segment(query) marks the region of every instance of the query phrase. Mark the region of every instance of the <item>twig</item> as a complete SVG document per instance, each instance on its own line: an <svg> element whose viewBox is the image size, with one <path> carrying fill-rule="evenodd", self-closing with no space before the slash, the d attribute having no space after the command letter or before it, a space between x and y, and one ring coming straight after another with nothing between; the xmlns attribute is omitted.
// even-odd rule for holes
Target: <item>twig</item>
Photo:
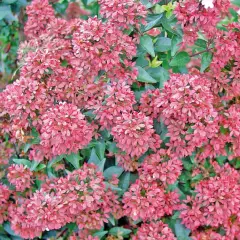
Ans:
<svg viewBox="0 0 240 240"><path fill-rule="evenodd" d="M212 48L209 48L205 50L198 52L194 54L190 55L190 57L193 57L199 55L203 53L208 52L215 47L210 47Z"/></svg>

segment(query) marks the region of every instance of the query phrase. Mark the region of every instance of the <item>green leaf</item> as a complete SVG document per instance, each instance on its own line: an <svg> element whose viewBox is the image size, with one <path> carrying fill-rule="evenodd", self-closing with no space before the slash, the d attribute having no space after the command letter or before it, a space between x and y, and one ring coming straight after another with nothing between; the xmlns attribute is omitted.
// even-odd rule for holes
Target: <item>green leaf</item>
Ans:
<svg viewBox="0 0 240 240"><path fill-rule="evenodd" d="M156 83L157 81L148 74L144 69L139 66L137 66L138 70L138 78L137 78L139 82L152 83Z"/></svg>
<svg viewBox="0 0 240 240"><path fill-rule="evenodd" d="M169 78L169 72L165 69L163 67L160 67L156 68L149 68L147 71L150 75L152 77L158 81L159 83L159 87L162 88L164 84L164 82L166 82Z"/></svg>
<svg viewBox="0 0 240 240"><path fill-rule="evenodd" d="M146 35L145 35L141 37L140 40L140 44L144 50L145 49L152 57L155 57L155 54L153 45L152 38L150 36Z"/></svg>
<svg viewBox="0 0 240 240"><path fill-rule="evenodd" d="M109 234L113 235L114 236L120 236L127 237L132 231L129 229L128 229L121 227L115 227L111 229L110 228Z"/></svg>
<svg viewBox="0 0 240 240"><path fill-rule="evenodd" d="M36 169L40 162L36 161L32 161L31 167L30 170L33 171Z"/></svg>
<svg viewBox="0 0 240 240"><path fill-rule="evenodd" d="M180 48L180 44L182 40L180 37L175 35L176 36L173 36L171 43L171 56L173 57Z"/></svg>
<svg viewBox="0 0 240 240"><path fill-rule="evenodd" d="M130 182L130 172L126 172L122 174L119 180L120 180L119 183L119 187L122 188L123 192L127 192L125 191L129 188Z"/></svg>
<svg viewBox="0 0 240 240"><path fill-rule="evenodd" d="M90 157L88 161L88 163L95 163L93 164L97 165L101 162L99 158L96 153L95 149L93 148L92 148Z"/></svg>
<svg viewBox="0 0 240 240"><path fill-rule="evenodd" d="M207 42L205 40L201 39L197 39L194 44L196 46L202 49L206 49L207 47Z"/></svg>
<svg viewBox="0 0 240 240"><path fill-rule="evenodd" d="M178 240L191 240L190 236L189 238L190 230L185 227L185 226L181 224L180 220L177 220L175 225L174 228L176 235Z"/></svg>
<svg viewBox="0 0 240 240"><path fill-rule="evenodd" d="M155 44L154 48L156 52L165 52L170 50L171 48L171 39L166 37L159 37L156 43Z"/></svg>
<svg viewBox="0 0 240 240"><path fill-rule="evenodd" d="M190 63L190 57L188 53L186 52L180 52L176 54L170 63L170 66L185 66L189 61Z"/></svg>
<svg viewBox="0 0 240 240"><path fill-rule="evenodd" d="M201 67L200 71L203 72L208 68L212 60L212 53L210 52L206 52L202 54L202 58Z"/></svg>
<svg viewBox="0 0 240 240"><path fill-rule="evenodd" d="M161 23L161 19L163 15L164 14L157 14L159 15L153 17L156 19L151 19L154 18L150 15L147 19L147 23L148 22L144 29L144 33L145 32L160 24Z"/></svg>
<svg viewBox="0 0 240 240"><path fill-rule="evenodd" d="M11 4L17 1L18 0L2 0L2 2L7 4Z"/></svg>
<svg viewBox="0 0 240 240"><path fill-rule="evenodd" d="M18 237L18 235L13 231L9 222L4 222L6 223L3 223L4 230L9 234L12 236Z"/></svg>
<svg viewBox="0 0 240 240"><path fill-rule="evenodd" d="M13 159L13 163L14 162L18 164L21 164L28 167L29 168L31 168L32 162L26 159Z"/></svg>
<svg viewBox="0 0 240 240"><path fill-rule="evenodd" d="M100 239L105 236L108 232L109 231L97 231L99 232L95 232L93 235L94 237L98 237Z"/></svg>
<svg viewBox="0 0 240 240"><path fill-rule="evenodd" d="M118 177L123 173L124 169L118 166L113 166L108 168L104 171L103 175L104 174L105 179L109 180L110 179L111 179L113 175L116 175Z"/></svg>
<svg viewBox="0 0 240 240"><path fill-rule="evenodd" d="M52 166L57 163L61 161L64 157L64 155L60 155L54 158L49 162L48 161L47 168L47 174L49 178L52 178L56 177L53 172L52 170Z"/></svg>
<svg viewBox="0 0 240 240"><path fill-rule="evenodd" d="M80 167L80 160L82 160L82 157L77 153L72 153L69 155L65 155L65 159L74 166L75 169L79 169Z"/></svg>
<svg viewBox="0 0 240 240"><path fill-rule="evenodd" d="M106 158L103 158L97 165L99 170L102 172L103 172L105 163L106 162Z"/></svg>
<svg viewBox="0 0 240 240"><path fill-rule="evenodd" d="M7 15L12 15L11 8L9 5L0 5L0 20L4 19Z"/></svg>
<svg viewBox="0 0 240 240"><path fill-rule="evenodd" d="M148 62L145 58L143 54L142 56L139 56L136 61L136 65L141 67L145 67L148 66Z"/></svg>
<svg viewBox="0 0 240 240"><path fill-rule="evenodd" d="M240 7L240 0L233 0L232 3L233 4L239 7Z"/></svg>
<svg viewBox="0 0 240 240"><path fill-rule="evenodd" d="M95 146L96 153L99 157L101 159L99 160L104 159L106 146L105 147L105 142L102 142L98 141Z"/></svg>

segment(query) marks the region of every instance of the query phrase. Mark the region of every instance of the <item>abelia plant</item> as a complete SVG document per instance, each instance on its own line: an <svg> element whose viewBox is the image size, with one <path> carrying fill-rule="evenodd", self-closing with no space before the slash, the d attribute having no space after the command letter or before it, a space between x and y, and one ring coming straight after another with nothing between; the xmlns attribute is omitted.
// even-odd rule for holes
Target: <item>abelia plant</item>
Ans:
<svg viewBox="0 0 240 240"><path fill-rule="evenodd" d="M85 1L81 3L62 1L34 0L26 7L27 19L24 30L27 41L21 42L18 52L18 79L7 86L0 94L0 239L28 239L119 240L127 239L138 240L208 240L240 240L240 172L240 76L239 59L240 27L238 17L239 1L214 0L210 6L199 0L164 1L114 0ZM58 9L61 3L65 4L65 12Z"/></svg>

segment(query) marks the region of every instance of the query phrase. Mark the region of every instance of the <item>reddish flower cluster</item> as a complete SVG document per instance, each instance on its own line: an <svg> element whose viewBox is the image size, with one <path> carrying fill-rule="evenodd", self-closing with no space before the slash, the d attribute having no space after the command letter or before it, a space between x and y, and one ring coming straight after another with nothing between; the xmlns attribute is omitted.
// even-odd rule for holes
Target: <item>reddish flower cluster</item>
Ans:
<svg viewBox="0 0 240 240"><path fill-rule="evenodd" d="M145 240L149 239L160 240L176 240L176 239L170 228L169 228L167 224L165 224L160 221L158 222L143 223L140 228L138 228L136 236L133 236L132 240Z"/></svg>
<svg viewBox="0 0 240 240"><path fill-rule="evenodd" d="M9 199L11 192L8 188L7 186L0 184L0 200L1 198L0 203L0 224L2 224L7 218L8 213Z"/></svg>
<svg viewBox="0 0 240 240"><path fill-rule="evenodd" d="M188 228L192 230L196 230L201 227L205 226L209 226L213 228L223 227L225 230L229 240L238 239L240 235L240 230L239 226L240 220L239 212L240 206L239 202L240 190L239 179L240 181L240 176L239 172L228 165L223 166L225 167L220 167L214 163L215 166L216 176L206 180L202 180L196 187L196 196L188 197L185 204L185 209L181 213L181 217L183 222Z"/></svg>
<svg viewBox="0 0 240 240"><path fill-rule="evenodd" d="M33 181L31 178L32 178L33 173L26 167L23 166L25 165L19 165L13 164L8 168L8 172L7 177L10 183L16 187L16 191L21 191L22 193L25 189L30 188Z"/></svg>
<svg viewBox="0 0 240 240"><path fill-rule="evenodd" d="M152 119L144 115L143 113L134 111L133 113L123 113L121 118L119 124L113 127L111 132L113 136L117 143L118 147L132 157L139 157L143 154L150 148L154 150L160 147L161 139L160 141L160 136L154 133L155 132L153 128L153 123Z"/></svg>
<svg viewBox="0 0 240 240"><path fill-rule="evenodd" d="M180 174L181 172L181 162L177 159L172 158L172 162L168 155L165 151L154 154L150 155L143 163L139 172L139 179L135 183L131 185L129 191L124 194L123 200L124 206L123 206L125 215L130 216L134 220L138 220L140 219L144 221L155 220L159 219L165 215L171 215L174 210L179 210L181 206L178 193L174 192L166 192L166 185L169 183L174 183ZM148 211L145 210L147 206ZM174 172L170 171L174 170Z"/></svg>
<svg viewBox="0 0 240 240"><path fill-rule="evenodd" d="M56 107L50 109L41 117L42 123L42 127L40 131L41 142L40 143L46 153L51 154L52 152L52 156L55 156L63 154L69 154L73 152L76 153L78 150L83 148L91 141L93 133L93 129L88 124L84 117L76 106L72 104L63 103L59 103Z"/></svg>
<svg viewBox="0 0 240 240"><path fill-rule="evenodd" d="M24 238L31 239L40 235L41 232L47 230L58 229L70 222L76 222L80 229L100 229L109 217L110 213L114 214L119 210L117 197L112 190L106 187L102 173L98 172L95 165L86 164L80 169L74 171L64 178L48 180L39 191L35 192L29 199L25 199L23 202L19 201L16 204L9 207L9 212L12 229L18 234ZM5 198L9 195L5 194Z"/></svg>
<svg viewBox="0 0 240 240"><path fill-rule="evenodd" d="M145 6L140 3L140 1L134 0L124 0L120 2L117 0L100 0L98 1L101 6L101 14L108 19L114 24L120 27L128 29L130 26L134 26L138 28L140 27L140 23L145 24L145 18L147 14L147 12Z"/></svg>

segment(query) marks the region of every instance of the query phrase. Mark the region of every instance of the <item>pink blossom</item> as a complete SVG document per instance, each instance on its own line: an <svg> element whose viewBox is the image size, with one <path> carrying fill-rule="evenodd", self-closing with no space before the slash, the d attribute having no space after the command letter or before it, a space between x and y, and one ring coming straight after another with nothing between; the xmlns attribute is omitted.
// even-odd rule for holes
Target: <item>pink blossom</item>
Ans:
<svg viewBox="0 0 240 240"><path fill-rule="evenodd" d="M41 135L40 134L41 141L41 145L51 152L53 156L64 154L69 154L73 152L77 152L78 150L83 148L90 142L92 138L93 130L84 118L84 117L76 106L72 104L60 103L47 111L41 118L42 122Z"/></svg>
<svg viewBox="0 0 240 240"><path fill-rule="evenodd" d="M176 240L172 231L168 226L168 225L160 221L156 222L144 223L138 228L137 233L132 239L135 240L152 240L150 239L159 240Z"/></svg>
<svg viewBox="0 0 240 240"><path fill-rule="evenodd" d="M26 189L31 187L31 185L33 182L32 178L33 174L30 170L30 169L21 164L20 165L14 164L8 168L8 172L7 177L10 183L15 186L17 191L23 192Z"/></svg>

